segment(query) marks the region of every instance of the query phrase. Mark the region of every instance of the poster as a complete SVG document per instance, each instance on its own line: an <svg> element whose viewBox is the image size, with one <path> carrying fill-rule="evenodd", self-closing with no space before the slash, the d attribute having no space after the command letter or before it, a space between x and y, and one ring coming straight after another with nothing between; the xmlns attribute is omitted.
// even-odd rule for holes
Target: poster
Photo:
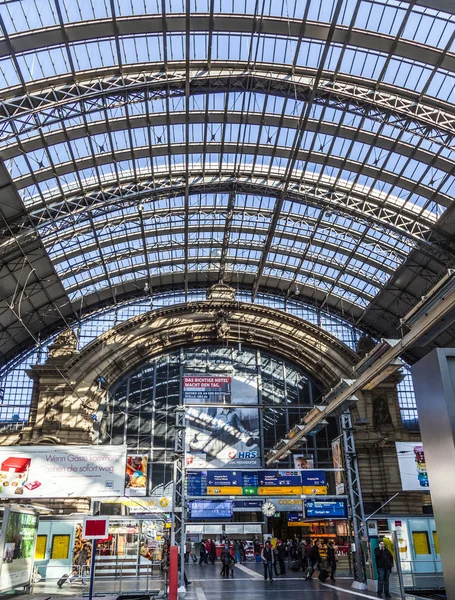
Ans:
<svg viewBox="0 0 455 600"><path fill-rule="evenodd" d="M430 491L429 482L423 446L420 442L396 442L396 446L399 468L403 491Z"/></svg>
<svg viewBox="0 0 455 600"><path fill-rule="evenodd" d="M259 415L258 408L242 407L200 407L194 406L188 408L186 412L186 466L199 468L242 467L260 467L259 431Z"/></svg>
<svg viewBox="0 0 455 600"><path fill-rule="evenodd" d="M128 455L126 462L125 491L125 496L147 496L147 473L148 457L141 455Z"/></svg>
<svg viewBox="0 0 455 600"><path fill-rule="evenodd" d="M333 469L343 469L342 439L341 436L332 441L331 445L332 449ZM343 495L345 492L344 476L344 472L340 471L335 471L335 486L337 495Z"/></svg>
<svg viewBox="0 0 455 600"><path fill-rule="evenodd" d="M188 375L183 377L183 396L185 404L197 403L208 404L214 403L227 404L231 404L231 389L232 377L228 376L210 375Z"/></svg>
<svg viewBox="0 0 455 600"><path fill-rule="evenodd" d="M31 447L5 446L0 448L0 497L27 498L50 498L81 497L123 495L125 487L125 464L126 446L39 446Z"/></svg>
<svg viewBox="0 0 455 600"><path fill-rule="evenodd" d="M294 464L294 468L299 470L308 469L314 469L314 456L312 455L294 454L293 456Z"/></svg>
<svg viewBox="0 0 455 600"><path fill-rule="evenodd" d="M30 581L33 567L35 547L35 541L38 524L38 516L29 513L14 511L7 508L4 513L2 530L3 552L2 563L0 566L0 591L8 590L18 586L27 585Z"/></svg>

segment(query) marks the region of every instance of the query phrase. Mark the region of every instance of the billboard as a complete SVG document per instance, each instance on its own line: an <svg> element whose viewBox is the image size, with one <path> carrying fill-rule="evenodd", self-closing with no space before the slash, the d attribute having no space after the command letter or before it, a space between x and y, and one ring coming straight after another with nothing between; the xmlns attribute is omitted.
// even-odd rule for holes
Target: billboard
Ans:
<svg viewBox="0 0 455 600"><path fill-rule="evenodd" d="M342 437L340 436L332 441L331 448L332 446L332 451L333 469L343 469ZM344 474L342 471L335 471L335 477L336 495L342 495L345 493Z"/></svg>
<svg viewBox="0 0 455 600"><path fill-rule="evenodd" d="M185 404L199 403L204 404L218 403L223 404L231 404L231 389L232 377L228 376L210 375L187 375L183 377L183 398Z"/></svg>
<svg viewBox="0 0 455 600"><path fill-rule="evenodd" d="M403 491L429 491L429 481L425 459L424 449L420 442L396 442L396 446L399 468Z"/></svg>
<svg viewBox="0 0 455 600"><path fill-rule="evenodd" d="M37 446L33 447L5 446L0 448L0 497L47 498L83 497L123 495L125 487L125 466L126 446Z"/></svg>
<svg viewBox="0 0 455 600"><path fill-rule="evenodd" d="M0 546L2 553L0 564L0 592L6 591L18 586L23 586L30 582L33 568L36 534L38 523L38 519L37 515L25 512L16 511L10 508L6 508L3 516L2 535Z"/></svg>
<svg viewBox="0 0 455 600"><path fill-rule="evenodd" d="M309 469L314 469L314 456L312 455L294 454L293 456L294 464L294 468L298 470Z"/></svg>
<svg viewBox="0 0 455 600"><path fill-rule="evenodd" d="M125 496L147 496L147 473L148 457L143 455L132 455L128 454L126 461L125 488Z"/></svg>
<svg viewBox="0 0 455 600"><path fill-rule="evenodd" d="M207 468L236 467L260 467L259 429L259 413L258 408L244 407L205 407L192 406L187 408L186 415L186 463L188 467Z"/></svg>

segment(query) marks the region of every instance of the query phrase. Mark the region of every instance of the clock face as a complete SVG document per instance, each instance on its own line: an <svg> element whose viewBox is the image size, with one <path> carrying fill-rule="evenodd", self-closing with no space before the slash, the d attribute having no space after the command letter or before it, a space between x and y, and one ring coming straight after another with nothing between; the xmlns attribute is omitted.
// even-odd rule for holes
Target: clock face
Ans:
<svg viewBox="0 0 455 600"><path fill-rule="evenodd" d="M275 508L274 504L271 502L265 502L262 507L262 511L265 516L270 517L274 515L276 511Z"/></svg>

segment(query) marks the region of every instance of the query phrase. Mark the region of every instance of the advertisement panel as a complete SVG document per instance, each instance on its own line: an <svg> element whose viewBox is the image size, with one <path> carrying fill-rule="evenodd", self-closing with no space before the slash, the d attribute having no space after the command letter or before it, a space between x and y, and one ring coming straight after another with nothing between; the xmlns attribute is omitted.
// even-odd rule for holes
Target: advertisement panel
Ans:
<svg viewBox="0 0 455 600"><path fill-rule="evenodd" d="M0 566L0 591L6 591L18 586L26 585L30 582L32 574L36 535L38 524L38 519L37 515L24 512L20 512L7 508L4 513L2 528L2 543L3 551L2 560Z"/></svg>
<svg viewBox="0 0 455 600"><path fill-rule="evenodd" d="M333 469L343 469L342 439L341 436L332 441L331 445L332 449ZM343 495L345 492L344 477L344 473L338 470L335 474L336 495Z"/></svg>
<svg viewBox="0 0 455 600"><path fill-rule="evenodd" d="M125 487L125 466L126 446L42 446L30 447L0 447L0 497L47 498L109 496L116 494L123 495Z"/></svg>
<svg viewBox="0 0 455 600"><path fill-rule="evenodd" d="M193 406L188 408L186 412L186 463L188 467L209 468L219 468L224 466L247 467L255 467L260 466L259 425L259 413L258 408L204 407Z"/></svg>
<svg viewBox="0 0 455 600"><path fill-rule="evenodd" d="M293 455L294 465L295 470L311 469L315 468L314 467L314 456L312 455L295 454Z"/></svg>
<svg viewBox="0 0 455 600"><path fill-rule="evenodd" d="M144 514L167 513L172 512L173 508L173 499L169 496L148 496L150 497L132 498L102 498L98 499L105 504L122 504L128 507L130 514L139 514L146 513Z"/></svg>
<svg viewBox="0 0 455 600"><path fill-rule="evenodd" d="M418 442L396 442L396 446L399 468L403 491L424 491L430 489L424 451L422 444Z"/></svg>
<svg viewBox="0 0 455 600"><path fill-rule="evenodd" d="M214 403L227 404L231 404L231 391L232 377L228 376L210 375L187 375L183 377L183 398L185 404L209 404Z"/></svg>
<svg viewBox="0 0 455 600"><path fill-rule="evenodd" d="M147 473L148 457L141 455L128 455L126 461L125 492L125 496L147 496Z"/></svg>

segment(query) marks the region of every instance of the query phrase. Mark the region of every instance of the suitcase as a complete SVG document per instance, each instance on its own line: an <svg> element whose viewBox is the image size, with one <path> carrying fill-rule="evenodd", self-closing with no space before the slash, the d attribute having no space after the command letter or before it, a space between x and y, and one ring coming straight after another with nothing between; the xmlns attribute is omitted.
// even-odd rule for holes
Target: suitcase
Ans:
<svg viewBox="0 0 455 600"><path fill-rule="evenodd" d="M324 569L322 569L319 574L318 577L318 578L321 582L325 582L329 576L329 574L328 570Z"/></svg>
<svg viewBox="0 0 455 600"><path fill-rule="evenodd" d="M66 582L70 575L69 574L65 574L58 580L57 585L60 589L62 585Z"/></svg>
<svg viewBox="0 0 455 600"><path fill-rule="evenodd" d="M291 562L291 570L295 572L297 572L300 570L301 564L299 561L295 560Z"/></svg>
<svg viewBox="0 0 455 600"><path fill-rule="evenodd" d="M310 579L312 577L314 570L311 566L307 568L304 574L304 578L306 579Z"/></svg>

